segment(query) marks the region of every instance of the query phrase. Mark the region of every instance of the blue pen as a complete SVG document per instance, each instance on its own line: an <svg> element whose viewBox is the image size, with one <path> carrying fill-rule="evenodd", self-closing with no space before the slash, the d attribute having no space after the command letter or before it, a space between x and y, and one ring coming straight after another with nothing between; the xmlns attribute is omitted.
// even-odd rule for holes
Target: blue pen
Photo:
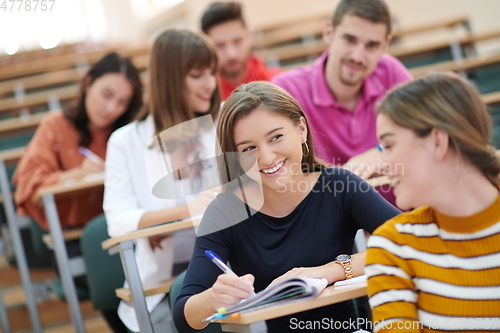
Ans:
<svg viewBox="0 0 500 333"><path fill-rule="evenodd" d="M222 260L216 253L210 250L206 250L205 255L218 267L226 274L231 275L237 277L237 276ZM219 319L223 317L227 312L225 307L224 307L217 309L217 313L210 317L205 319L205 320L209 321L215 319Z"/></svg>
<svg viewBox="0 0 500 333"><path fill-rule="evenodd" d="M237 277L237 276L222 260L216 253L210 250L205 250L205 255L218 267L226 274L232 275ZM219 315L224 315L227 313L226 308L223 307L217 310L217 311ZM252 296L255 295L254 291L253 293L252 291ZM214 315L218 320L219 318L218 317ZM209 318L206 319L210 319L210 316Z"/></svg>
<svg viewBox="0 0 500 333"><path fill-rule="evenodd" d="M237 277L237 276L222 260L218 255L214 252L210 250L206 250L205 253L206 256L218 267L226 274L232 275Z"/></svg>
<svg viewBox="0 0 500 333"><path fill-rule="evenodd" d="M102 163L103 161L100 157L88 149L83 147L80 147L79 150L80 153L86 157L98 163Z"/></svg>

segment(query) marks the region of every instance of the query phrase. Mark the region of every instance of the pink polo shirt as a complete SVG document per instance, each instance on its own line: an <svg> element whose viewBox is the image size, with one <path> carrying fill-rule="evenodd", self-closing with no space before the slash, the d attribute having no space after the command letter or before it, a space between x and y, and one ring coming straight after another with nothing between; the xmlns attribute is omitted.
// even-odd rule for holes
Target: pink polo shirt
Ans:
<svg viewBox="0 0 500 333"><path fill-rule="evenodd" d="M285 73L278 74L271 81L289 92L298 102L302 107L308 119L311 129L315 144L316 154L326 162L334 165L346 163L348 159L376 146L377 142L376 133L376 116L374 112L374 104L384 96L387 91L395 85L412 79L411 73L395 58L386 54L381 57L376 68L372 74L365 79L357 106L353 112L343 105L335 101L327 85L324 73L325 63L329 53L327 49L312 65L294 69Z"/></svg>

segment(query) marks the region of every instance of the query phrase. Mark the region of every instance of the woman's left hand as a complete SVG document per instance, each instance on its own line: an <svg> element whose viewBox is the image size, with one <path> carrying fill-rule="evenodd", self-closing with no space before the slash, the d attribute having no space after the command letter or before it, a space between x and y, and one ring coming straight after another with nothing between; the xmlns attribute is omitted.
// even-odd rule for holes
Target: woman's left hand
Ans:
<svg viewBox="0 0 500 333"><path fill-rule="evenodd" d="M332 280L334 281L338 280L333 278L334 274L333 270L335 270L335 266L339 266L341 265L334 264L333 268L331 264L327 264L322 266L312 267L300 267L294 268L290 270L284 274L273 280L270 286L278 282L288 278L299 277L323 278L327 279L330 284Z"/></svg>
<svg viewBox="0 0 500 333"><path fill-rule="evenodd" d="M161 242L165 239L172 237L172 233L164 233L166 234L162 234L148 237L149 244L152 250L155 251L156 248L163 249L161 245Z"/></svg>

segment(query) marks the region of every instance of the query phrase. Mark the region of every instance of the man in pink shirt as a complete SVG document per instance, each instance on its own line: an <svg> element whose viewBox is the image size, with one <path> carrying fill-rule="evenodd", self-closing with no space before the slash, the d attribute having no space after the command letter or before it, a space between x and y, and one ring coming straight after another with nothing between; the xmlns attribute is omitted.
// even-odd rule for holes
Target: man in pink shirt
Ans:
<svg viewBox="0 0 500 333"><path fill-rule="evenodd" d="M308 117L319 156L330 165L344 165L364 178L377 173L380 151L376 148L377 142L375 125L376 119L374 108L376 102L384 96L387 91L397 84L412 79L411 74L398 60L386 53L391 39L391 21L388 8L383 0L342 0L338 6L331 21L324 26L323 39L329 47L312 65L294 69L276 76L270 81L286 89L300 104Z"/></svg>

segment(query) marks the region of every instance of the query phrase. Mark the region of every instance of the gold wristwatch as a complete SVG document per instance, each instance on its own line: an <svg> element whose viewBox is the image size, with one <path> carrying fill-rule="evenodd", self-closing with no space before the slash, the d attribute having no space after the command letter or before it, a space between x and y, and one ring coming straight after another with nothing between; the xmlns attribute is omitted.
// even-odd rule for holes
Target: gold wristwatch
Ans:
<svg viewBox="0 0 500 333"><path fill-rule="evenodd" d="M343 267L346 279L350 279L354 277L351 261L351 256L346 254L340 254L335 258L335 262L339 264Z"/></svg>

